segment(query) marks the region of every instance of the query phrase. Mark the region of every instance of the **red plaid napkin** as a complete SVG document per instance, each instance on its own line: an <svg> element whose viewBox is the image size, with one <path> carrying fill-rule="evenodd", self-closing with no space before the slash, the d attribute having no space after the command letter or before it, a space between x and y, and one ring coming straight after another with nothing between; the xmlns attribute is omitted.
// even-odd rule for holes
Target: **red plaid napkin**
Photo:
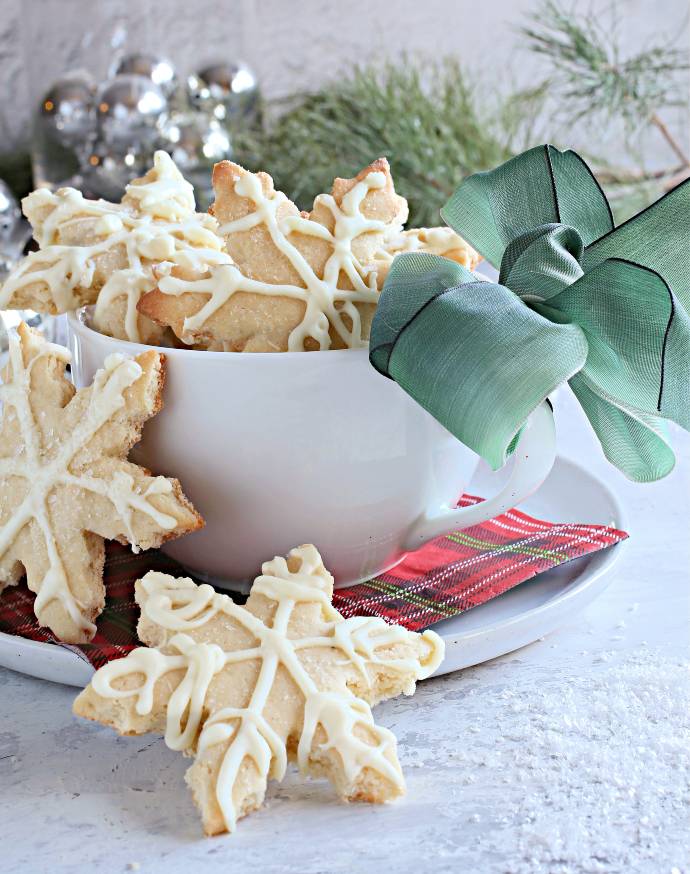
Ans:
<svg viewBox="0 0 690 874"><path fill-rule="evenodd" d="M568 561L613 545L628 537L625 532L599 525L581 524L556 524L535 519L517 510L511 510L493 520L437 538L410 555L390 571L362 584L336 590L333 604L344 616L363 615L378 616L417 631L483 603L544 571ZM157 550L134 555L129 548L109 542L104 575L107 594L105 610L99 618L97 634L90 644L68 647L81 653L96 667L123 656L138 645L136 627L139 611L134 599L134 581L151 569L178 575L184 574L178 563ZM58 643L48 630L39 627L33 613L33 596L24 583L6 590L0 597L0 631L43 642ZM458 503L465 505L477 503L482 498L466 495Z"/></svg>

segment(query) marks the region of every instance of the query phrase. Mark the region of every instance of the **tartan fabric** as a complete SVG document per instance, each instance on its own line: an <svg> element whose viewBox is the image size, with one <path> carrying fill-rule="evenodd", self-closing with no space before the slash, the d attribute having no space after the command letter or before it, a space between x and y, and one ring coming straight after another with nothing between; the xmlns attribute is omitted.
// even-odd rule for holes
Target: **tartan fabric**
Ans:
<svg viewBox="0 0 690 874"><path fill-rule="evenodd" d="M125 656L139 644L136 633L139 609L134 600L134 581L149 570L154 570L177 575L181 574L180 566L158 549L134 555L129 547L110 541L106 545L106 560L104 572L104 581L106 589L106 601L104 610L97 622L97 631L91 643L79 645L66 644L57 640L50 630L39 626L33 612L34 594L29 591L24 580L18 585L7 589L0 595L0 632L17 635L36 641L56 644L72 650L86 659L97 668L112 660Z"/></svg>
<svg viewBox="0 0 690 874"><path fill-rule="evenodd" d="M569 523L556 524L536 519L518 510L514 509L487 522L438 537L417 551L408 555L403 562L391 570L365 583L337 590L332 601L343 616L364 615L378 616L414 631L420 631L439 621L480 605L540 573L568 561L610 546L627 538L627 532L599 525ZM465 506L481 502L481 498L464 494L458 505Z"/></svg>
<svg viewBox="0 0 690 874"><path fill-rule="evenodd" d="M409 555L393 569L364 583L336 590L332 601L343 616L372 615L417 631L484 603L542 572L565 562L613 545L628 537L625 532L599 525L581 524L556 524L536 519L514 509L490 521L439 537ZM108 542L105 570L106 606L97 623L97 632L92 643L76 646L59 643L48 629L39 628L33 613L33 595L23 583L5 590L0 597L0 631L38 641L67 646L98 668L107 662L124 656L138 645L136 627L139 611L134 599L134 581L151 569L181 576L184 572L174 560L157 550L134 555L128 547ZM465 494L458 504L465 506L483 499Z"/></svg>

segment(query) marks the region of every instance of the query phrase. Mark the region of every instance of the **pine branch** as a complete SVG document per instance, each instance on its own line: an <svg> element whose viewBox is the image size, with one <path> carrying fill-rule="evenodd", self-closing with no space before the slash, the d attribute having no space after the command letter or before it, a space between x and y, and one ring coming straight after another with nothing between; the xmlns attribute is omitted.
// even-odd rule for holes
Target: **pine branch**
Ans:
<svg viewBox="0 0 690 874"><path fill-rule="evenodd" d="M381 154L389 158L397 190L409 200L411 226L439 224L439 209L466 175L479 170L488 169L506 160L513 152L507 139L480 109L481 102L456 60L448 60L423 67L409 61L357 69L351 78L301 97L263 132L239 135L235 143L238 159L252 169L266 169L274 177L275 183L303 208L310 208L316 194L330 189L334 175L352 176Z"/></svg>
<svg viewBox="0 0 690 874"><path fill-rule="evenodd" d="M676 166L668 167L652 171L637 170L604 166L597 169L596 173L598 181L603 185L634 185L640 183L662 181L672 178L683 172L686 165L681 164Z"/></svg>
<svg viewBox="0 0 690 874"><path fill-rule="evenodd" d="M650 116L650 122L656 126L675 154L681 161L683 166L690 166L690 160L687 155L678 143L676 139L671 133L667 126L655 111Z"/></svg>
<svg viewBox="0 0 690 874"><path fill-rule="evenodd" d="M613 6L607 29L591 16L579 16L554 0L546 0L533 16L536 24L522 28L529 49L548 60L552 68L549 83L561 102L570 124L583 120L596 125L604 116L608 122L612 116L619 116L630 130L651 124L657 128L677 158L685 165L689 164L688 156L659 115L662 110L686 104L687 72L690 68L688 53L663 43L652 45L640 52L624 57L616 36L618 21L616 10Z"/></svg>
<svg viewBox="0 0 690 874"><path fill-rule="evenodd" d="M439 223L439 209L467 174L496 166L521 150L555 137L553 113L544 112L557 102L570 130L580 119L595 128L621 117L628 130L656 127L674 155L668 166L654 171L615 166L596 157L591 161L603 183L611 187L619 215L648 202L690 166L687 151L668 128L660 113L686 103L688 53L651 39L643 52L625 55L616 31L615 13L608 28L591 15L567 11L558 0L545 0L532 25L523 29L528 48L549 62L548 78L527 90L510 93L486 105L455 59L421 66L408 58L399 63L358 68L353 75L312 94L293 95L289 101L268 108L273 121L264 131L239 132L234 141L237 159L252 169L267 169L281 189L303 208L309 209L316 194L329 189L334 175L351 176L381 154L389 158L398 191L409 200L411 225L433 225Z"/></svg>

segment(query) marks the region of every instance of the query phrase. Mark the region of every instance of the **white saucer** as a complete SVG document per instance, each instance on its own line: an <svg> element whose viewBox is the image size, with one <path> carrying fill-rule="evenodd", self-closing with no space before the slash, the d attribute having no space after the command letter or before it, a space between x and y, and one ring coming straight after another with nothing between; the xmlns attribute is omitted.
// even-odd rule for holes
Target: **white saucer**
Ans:
<svg viewBox="0 0 690 874"><path fill-rule="evenodd" d="M567 619L583 609L609 585L612 577L608 572L620 555L625 542L570 562L556 569L546 572L481 606L437 624L434 628L446 641L446 657L437 674L442 674L480 663L524 646L553 631ZM603 524L625 529L625 519L617 500L605 485L576 463L559 457L549 476L538 492L521 505L521 509L539 518L553 521ZM0 665L43 679L81 687L88 682L93 672L92 665L78 651L62 646L36 642L0 632ZM481 470L468 489L473 494L488 495L496 491L496 476Z"/></svg>
<svg viewBox="0 0 690 874"><path fill-rule="evenodd" d="M472 666L518 649L550 633L583 609L609 586L613 578L610 571L629 541L622 541L614 546L569 562L559 567L543 573L479 607L436 624L434 628L446 641L446 656L436 675ZM600 524L626 530L627 521L617 499L605 484L575 462L562 458L557 459L552 471L537 493L521 504L520 509L538 518L550 521ZM481 495L491 494L496 487L494 474L490 480L485 470L473 479L468 492Z"/></svg>

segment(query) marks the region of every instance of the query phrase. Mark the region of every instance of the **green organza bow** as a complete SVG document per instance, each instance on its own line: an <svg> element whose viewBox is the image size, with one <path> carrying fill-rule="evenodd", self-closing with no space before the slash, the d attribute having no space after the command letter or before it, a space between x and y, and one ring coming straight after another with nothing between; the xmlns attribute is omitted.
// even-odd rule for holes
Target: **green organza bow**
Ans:
<svg viewBox="0 0 690 874"><path fill-rule="evenodd" d="M371 332L370 359L376 369L393 379L457 437L496 468L503 464L516 436L531 411L562 382L568 381L600 440L607 458L633 480L650 481L667 475L675 463L664 420L672 420L690 431L690 180L682 183L648 208L616 228L605 195L584 161L573 152L542 146L527 151L494 170L466 178L442 210L443 219L474 246L500 273L498 283L488 282L450 260L417 252L396 257L381 295Z"/></svg>

